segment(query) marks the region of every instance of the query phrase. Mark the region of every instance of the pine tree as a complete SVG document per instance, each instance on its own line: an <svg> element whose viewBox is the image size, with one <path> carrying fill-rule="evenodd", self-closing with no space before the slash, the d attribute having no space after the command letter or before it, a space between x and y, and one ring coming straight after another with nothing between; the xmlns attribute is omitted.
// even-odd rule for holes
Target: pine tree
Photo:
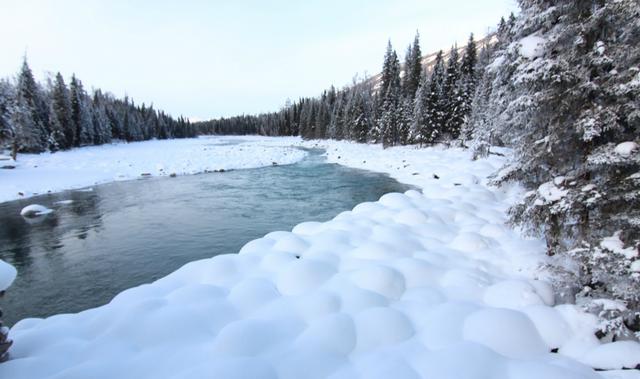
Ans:
<svg viewBox="0 0 640 379"><path fill-rule="evenodd" d="M16 89L16 104L17 106L14 121L20 120L24 124L16 127L16 137L21 139L14 144L20 151L29 152L40 152L45 150L48 144L48 138L49 134L48 125L48 107L28 65L26 57L25 57L18 77L18 81Z"/></svg>
<svg viewBox="0 0 640 379"><path fill-rule="evenodd" d="M9 81L5 80L0 80L0 146L11 141L11 140L14 135L14 127L11 121L12 113L15 108L15 90Z"/></svg>
<svg viewBox="0 0 640 379"><path fill-rule="evenodd" d="M385 56L383 67L382 81L380 90L382 94L380 98L381 104L377 129L374 133L379 133L384 147L391 146L399 142L399 128L397 111L398 111L401 95L400 64L396 53L389 42Z"/></svg>
<svg viewBox="0 0 640 379"><path fill-rule="evenodd" d="M411 127L413 123L413 102L410 97L404 97L399 100L398 110L397 108L398 116L398 134L396 142L402 145L406 145L412 143Z"/></svg>
<svg viewBox="0 0 640 379"><path fill-rule="evenodd" d="M389 40L384 59L381 81L379 92L382 96L382 102L387 93L389 93L389 88L394 88L394 90L401 87L400 78L400 67L397 55L391 44Z"/></svg>
<svg viewBox="0 0 640 379"><path fill-rule="evenodd" d="M503 36L491 62L483 72L473 107L484 107L485 116L479 118L477 109L472 110L474 134L515 148L515 160L499 174L498 182L516 178L531 190L523 202L512 209L513 222L529 228L530 232L544 234L556 279L561 293L578 293L579 302L599 315L610 319L610 323L603 323L605 332L613 331L622 336L638 329L637 315L640 310L640 277L630 267L637 258L637 248L640 244L640 203L638 195L640 186L636 173L640 171L640 155L637 148L640 125L639 80L640 64L639 3L633 0L582 2L564 0L549 2L520 0L521 15L501 28ZM602 303L589 300L605 297L625 303L625 310L603 309ZM632 259L620 252L623 247L636 254ZM619 245L621 249L611 248L607 240ZM479 105L487 98L486 105Z"/></svg>
<svg viewBox="0 0 640 379"><path fill-rule="evenodd" d="M459 87L458 91L461 98L459 103L460 109L460 114L462 118L462 127L465 131L462 136L462 140L464 141L469 139L468 131L469 119L473 103L473 99L476 89L477 77L476 73L477 57L477 50L473 35L471 34L468 41L460 67L460 78L458 87Z"/></svg>
<svg viewBox="0 0 640 379"><path fill-rule="evenodd" d="M83 88L81 81L72 75L70 86L71 116L71 120L74 128L74 140L73 145L77 147L84 145L92 144L93 140L93 126L87 102L87 96Z"/></svg>
<svg viewBox="0 0 640 379"><path fill-rule="evenodd" d="M419 34L417 31L413 44L408 48L404 66L405 72L403 79L403 95L413 101L417 90L419 86L422 72L422 57L419 39Z"/></svg>
<svg viewBox="0 0 640 379"><path fill-rule="evenodd" d="M384 148L392 146L397 143L399 134L399 107L400 95L398 87L390 87L384 97L381 115L379 122L379 128L382 133L381 139Z"/></svg>
<svg viewBox="0 0 640 379"><path fill-rule="evenodd" d="M73 146L74 137L75 131L72 125L71 116L71 104L68 89L61 74L58 72L55 78L54 86L51 91L52 102L51 117L51 143L49 147L52 151L59 149L67 149Z"/></svg>
<svg viewBox="0 0 640 379"><path fill-rule="evenodd" d="M421 146L431 141L429 139L430 134L428 130L428 119L429 115L428 113L427 104L429 93L429 83L426 73L424 73L421 78L419 86L413 104L413 113L411 129L411 138L413 142L418 144Z"/></svg>
<svg viewBox="0 0 640 379"><path fill-rule="evenodd" d="M110 142L112 137L111 124L107 114L105 101L100 90L94 92L92 104L92 123L94 127L94 144L98 145ZM164 138L167 139L166 128L162 130ZM166 123L162 122L163 129ZM163 138L159 134L158 138Z"/></svg>
<svg viewBox="0 0 640 379"><path fill-rule="evenodd" d="M443 90L445 79L445 71L443 57L443 51L438 51L431 74L425 104L426 124L424 128L424 137L426 141L432 142L438 139L442 135L444 126L444 109L442 108L444 103L444 94Z"/></svg>
<svg viewBox="0 0 640 379"><path fill-rule="evenodd" d="M458 138L463 120L463 115L461 105L462 96L459 85L460 72L459 69L459 56L457 50L457 46L453 46L451 50L447 64L442 91L442 96L440 99L441 104L440 106L443 113L443 132L447 134L450 138L454 139Z"/></svg>

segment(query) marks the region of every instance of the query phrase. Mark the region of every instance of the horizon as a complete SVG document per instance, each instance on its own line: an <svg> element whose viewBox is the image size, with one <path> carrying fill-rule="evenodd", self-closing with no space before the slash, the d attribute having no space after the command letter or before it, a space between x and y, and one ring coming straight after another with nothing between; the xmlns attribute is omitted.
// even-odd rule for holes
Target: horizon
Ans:
<svg viewBox="0 0 640 379"><path fill-rule="evenodd" d="M195 1L178 5L165 1L129 4L122 0L105 3L95 0L83 2L68 0L51 4L34 0L11 0L5 4L0 32L16 35L7 41L5 54L16 58L0 60L0 77L15 78L25 54L37 80L43 83L48 75L62 74L67 83L73 73L81 80L87 90L100 89L117 97L127 96L139 104L151 105L175 117L183 116L193 122L232 116L277 111L289 100L316 96L332 85L339 88L349 85L354 77L374 76L380 72L386 45L389 39L401 59L418 31L423 55L465 43L471 33L481 40L501 17L518 10L513 0L493 0L489 3L477 4L463 0L456 0L445 7L436 2L404 1L388 5L382 0L335 5L342 11L334 15L325 3L287 4L283 0L267 5L253 0L230 4ZM219 38L227 33L235 38Z"/></svg>

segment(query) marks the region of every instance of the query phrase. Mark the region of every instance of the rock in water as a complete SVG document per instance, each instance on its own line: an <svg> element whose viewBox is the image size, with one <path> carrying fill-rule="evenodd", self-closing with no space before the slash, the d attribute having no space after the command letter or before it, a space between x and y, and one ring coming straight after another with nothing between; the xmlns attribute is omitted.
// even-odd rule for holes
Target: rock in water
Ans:
<svg viewBox="0 0 640 379"><path fill-rule="evenodd" d="M31 218L41 216L53 212L53 210L38 204L32 204L23 208L20 213L23 217Z"/></svg>

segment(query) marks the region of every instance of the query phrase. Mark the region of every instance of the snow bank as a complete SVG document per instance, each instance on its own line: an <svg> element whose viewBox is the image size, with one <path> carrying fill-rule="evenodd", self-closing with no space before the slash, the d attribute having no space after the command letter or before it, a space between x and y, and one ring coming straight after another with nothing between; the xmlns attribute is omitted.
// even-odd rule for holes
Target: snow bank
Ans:
<svg viewBox="0 0 640 379"><path fill-rule="evenodd" d="M21 210L20 215L28 218L42 216L50 213L54 211L53 210L41 205L37 204L32 204L27 206L26 206Z"/></svg>
<svg viewBox="0 0 640 379"><path fill-rule="evenodd" d="M160 140L130 143L122 143L80 148L55 153L31 154L20 154L13 170L0 170L0 202L51 192L80 188L111 181L137 179L150 176L170 176L200 173L209 171L252 168L270 166L274 163L281 164L289 164L297 162L304 158L305 153L289 146L300 138L235 137L203 137L192 139Z"/></svg>
<svg viewBox="0 0 640 379"><path fill-rule="evenodd" d="M122 292L107 305L75 314L58 315L47 319L23 319L10 331L15 341L11 360L0 366L0 377L130 378L147 377L180 378L390 378L599 378L588 364L617 368L636 362L637 345L605 347L593 335L599 322L573 305L554 305L549 284L535 276L545 250L541 240L527 240L504 226L506 208L513 195L511 191L491 189L482 184L501 161L494 158L472 162L464 150L389 148L342 143L325 143L330 161L387 172L424 187L424 194L416 191L384 195L379 201L363 203L325 223L309 222L297 225L291 232L277 231L246 244L238 254L223 255L190 263L158 281Z"/></svg>
<svg viewBox="0 0 640 379"><path fill-rule="evenodd" d="M619 155L624 157L628 157L633 153L638 150L639 147L638 144L632 141L628 141L618 144L614 149L615 153Z"/></svg>
<svg viewBox="0 0 640 379"><path fill-rule="evenodd" d="M544 52L544 46L546 42L544 38L535 35L531 35L521 39L519 42L519 51L522 56L529 59L533 59L542 56Z"/></svg>
<svg viewBox="0 0 640 379"><path fill-rule="evenodd" d="M0 259L0 291L5 291L12 283L15 279L17 272L15 268L11 265L7 263Z"/></svg>

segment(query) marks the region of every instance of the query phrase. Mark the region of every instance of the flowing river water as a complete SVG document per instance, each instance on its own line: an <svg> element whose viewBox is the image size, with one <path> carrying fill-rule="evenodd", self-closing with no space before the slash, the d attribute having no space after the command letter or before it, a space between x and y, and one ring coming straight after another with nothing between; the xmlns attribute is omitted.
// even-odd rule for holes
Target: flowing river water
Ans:
<svg viewBox="0 0 640 379"><path fill-rule="evenodd" d="M9 326L25 317L46 317L54 314L76 312L105 304L122 290L158 279L191 261L221 254L236 253L247 242L274 230L289 230L302 221L326 221L361 202L372 201L389 192L403 192L411 188L384 175L326 163L321 150L313 149L303 161L292 165L185 176L156 178L110 183L83 190L68 191L0 204L0 258L15 266L20 274L0 303L5 313L4 320ZM47 216L29 220L20 216L20 209L34 202L56 210Z"/></svg>

